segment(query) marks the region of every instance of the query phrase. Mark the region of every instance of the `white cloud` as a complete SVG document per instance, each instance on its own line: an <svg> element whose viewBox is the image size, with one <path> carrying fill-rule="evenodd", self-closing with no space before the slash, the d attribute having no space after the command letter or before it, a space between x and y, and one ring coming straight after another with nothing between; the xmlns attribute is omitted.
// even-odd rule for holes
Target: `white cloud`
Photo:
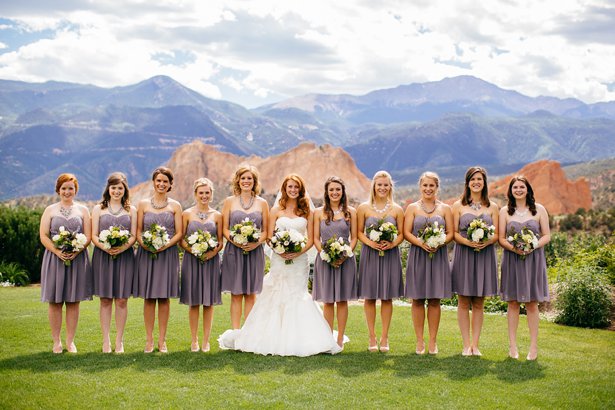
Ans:
<svg viewBox="0 0 615 410"><path fill-rule="evenodd" d="M33 0L0 7L2 17L16 22L24 35L51 29L56 31L52 38L30 39L15 50L8 39L2 38L4 54L0 53L0 78L30 81L59 80L110 86L131 84L158 74L168 75L211 98L228 99L251 106L272 102L276 99L310 93L365 93L375 89L466 74L533 96L544 95L579 98L587 102L614 100L612 68L615 64L615 8L599 0L503 0L479 3L472 0L447 1L443 0L409 2L400 0L373 2L357 0L335 5L327 0L206 1L164 1L153 5L140 1L117 0L98 3L77 0L62 2L61 9L48 2Z"/></svg>

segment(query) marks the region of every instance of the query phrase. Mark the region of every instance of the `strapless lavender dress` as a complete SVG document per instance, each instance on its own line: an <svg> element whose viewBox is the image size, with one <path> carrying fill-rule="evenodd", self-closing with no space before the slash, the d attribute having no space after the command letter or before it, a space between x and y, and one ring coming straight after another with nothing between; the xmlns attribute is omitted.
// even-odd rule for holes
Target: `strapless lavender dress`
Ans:
<svg viewBox="0 0 615 410"><path fill-rule="evenodd" d="M498 295L498 277L496 257L496 253L494 245L490 245L484 248L479 252L470 247L456 243L454 251L454 256L451 270L452 278L452 291L458 295L474 297L483 297ZM467 230L470 223L476 218L480 218L488 225L492 225L491 215L487 214L475 215L470 213L466 213L460 216L459 225L459 232L465 238L467 238Z"/></svg>
<svg viewBox="0 0 615 410"><path fill-rule="evenodd" d="M181 290L180 303L192 306L210 306L222 304L221 293L221 282L220 257L217 255L203 263L193 255L186 251L182 260L181 277ZM207 220L204 224L198 221L189 221L187 228L186 237L200 229L208 232L213 236L217 236L217 228L215 223Z"/></svg>
<svg viewBox="0 0 615 410"><path fill-rule="evenodd" d="M451 275L447 247L443 246L436 251L432 258L429 257L429 253L418 246L411 246L408 254L406 274L405 297L413 299L438 299L449 298L452 296L451 285ZM445 226L445 220L439 214L429 218L419 215L414 218L413 233L417 237L419 231L425 227L428 223L438 221L439 225Z"/></svg>
<svg viewBox="0 0 615 410"><path fill-rule="evenodd" d="M501 279L500 294L502 299L506 301L529 302L534 301L541 302L549 300L549 293L547 276L546 271L546 260L544 252L544 248L539 248L529 254L523 259L516 253L506 250L503 251L501 267ZM513 227L518 233L525 225L534 232L539 239L541 235L539 222L534 220L529 220L524 222L519 222L513 221L508 223L506 228L508 233Z"/></svg>
<svg viewBox="0 0 615 410"><path fill-rule="evenodd" d="M255 249L247 254L243 254L242 249L237 247L228 240L224 249L222 260L222 291L229 292L234 295L251 294L257 294L262 291L265 262L263 247L259 246ZM230 215L230 227L242 221L247 217L251 219L259 229L262 229L262 216L261 212L252 212L248 213L238 210L233 210Z"/></svg>
<svg viewBox="0 0 615 410"><path fill-rule="evenodd" d="M173 246L157 254L157 258L153 259L150 257L151 253L141 247L138 248L136 255L136 267L133 284L133 295L140 298L151 299L161 298L162 299L179 297L179 256L177 246ZM144 214L143 231L149 230L150 226L155 223L165 227L169 236L172 237L175 233L174 213L170 211L165 211L159 213L147 212Z"/></svg>
<svg viewBox="0 0 615 410"><path fill-rule="evenodd" d="M41 271L41 301L50 303L77 302L85 300L91 300L93 291L93 280L91 266L87 255L88 251L84 250L72 261L70 266L65 266L63 261L50 251L45 250L42 262ZM62 216L55 216L51 218L50 227L50 236L52 237L58 233L61 226L72 232L83 233L83 222L81 218L77 216L66 219Z"/></svg>
<svg viewBox="0 0 615 410"><path fill-rule="evenodd" d="M352 300L356 300L358 295L357 284L357 273L356 260L354 255L344 261L340 267L334 268L328 263L322 260L318 253L314 263L314 276L312 288L312 295L315 300L327 303ZM320 238L323 245L332 237L342 237L349 243L350 231L349 223L344 219L333 220L327 225L323 219L320 224Z"/></svg>
<svg viewBox="0 0 615 410"><path fill-rule="evenodd" d="M361 253L358 271L359 271L358 292L359 298L387 300L398 298L403 296L403 288L402 269L399 249L398 247L385 251L384 255L380 256L378 251L364 244L361 249ZM366 227L378 222L378 218L374 217L368 217L365 222ZM390 216L386 216L385 220L396 225L396 219Z"/></svg>
<svg viewBox="0 0 615 410"><path fill-rule="evenodd" d="M127 298L131 296L134 276L135 264L135 259L134 250L130 248L118 255L115 259L110 255L99 248L95 246L92 258L92 268L94 276L94 295L104 298ZM130 231L131 227L130 215L124 215L116 216L109 214L103 214L99 220L99 235L100 232L113 226L118 226L126 230Z"/></svg>

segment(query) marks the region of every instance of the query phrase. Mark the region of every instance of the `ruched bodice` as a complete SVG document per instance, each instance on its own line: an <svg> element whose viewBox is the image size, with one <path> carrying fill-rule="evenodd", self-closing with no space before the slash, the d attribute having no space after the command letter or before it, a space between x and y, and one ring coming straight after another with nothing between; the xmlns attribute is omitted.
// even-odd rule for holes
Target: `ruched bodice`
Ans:
<svg viewBox="0 0 615 410"><path fill-rule="evenodd" d="M540 239L541 233L539 221L533 219L522 221L523 222L517 221L508 221L506 229L506 235L514 229L515 232L520 232L525 226L529 229Z"/></svg>
<svg viewBox="0 0 615 410"><path fill-rule="evenodd" d="M65 218L64 216L56 215L51 218L50 227L50 231L51 237L59 232L59 228L62 226L67 230L74 233L74 232L81 233L83 232L83 222L82 218L78 216L74 216L69 218Z"/></svg>
<svg viewBox="0 0 615 410"><path fill-rule="evenodd" d="M246 217L253 221L256 226L260 229L262 229L262 213L259 211L246 212L239 210L233 210L230 214L229 222L231 227L236 224L241 223Z"/></svg>
<svg viewBox="0 0 615 410"><path fill-rule="evenodd" d="M412 231L413 235L418 236L420 230L424 229L427 224L430 223L438 222L438 225L446 227L445 221L443 217L439 215L435 215L430 217L428 217L421 215L416 215L415 217Z"/></svg>
<svg viewBox="0 0 615 410"><path fill-rule="evenodd" d="M217 236L217 229L216 224L212 221L208 221L202 222L195 220L191 220L188 224L186 231L186 236L188 236L200 229L205 232L209 232L213 236Z"/></svg>
<svg viewBox="0 0 615 410"><path fill-rule="evenodd" d="M145 213L143 219L143 230L149 230L151 226L155 223L166 228L169 237L175 236L175 224L174 213L170 211L165 211L160 213L148 212Z"/></svg>
<svg viewBox="0 0 615 410"><path fill-rule="evenodd" d="M102 214L99 219L99 231L98 233L113 226L118 226L126 230L130 231L131 227L131 222L130 215L127 214L116 216L109 214Z"/></svg>
<svg viewBox="0 0 615 410"><path fill-rule="evenodd" d="M470 213L465 213L460 216L459 223L459 232L462 237L467 238L467 230L471 222L476 219L482 219L486 224L488 226L493 224L493 222L490 214L484 213L477 215Z"/></svg>
<svg viewBox="0 0 615 410"><path fill-rule="evenodd" d="M387 215L383 218L381 218L373 216L367 217L365 221L365 229L373 225L377 225L377 224L380 219L384 219L384 221L393 223L396 227L397 226L397 222L395 218L389 215Z"/></svg>
<svg viewBox="0 0 615 410"><path fill-rule="evenodd" d="M348 242L350 235L350 229L349 222L344 219L340 219L338 220L331 220L328 225L323 219L320 223L320 239L323 244L332 237L344 238Z"/></svg>

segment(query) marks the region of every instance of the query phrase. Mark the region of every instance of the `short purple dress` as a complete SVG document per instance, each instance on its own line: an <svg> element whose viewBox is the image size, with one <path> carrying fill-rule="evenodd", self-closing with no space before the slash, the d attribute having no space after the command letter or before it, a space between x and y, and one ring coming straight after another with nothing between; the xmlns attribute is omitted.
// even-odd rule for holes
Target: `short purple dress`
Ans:
<svg viewBox="0 0 615 410"><path fill-rule="evenodd" d="M132 294L132 290L135 266L135 260L134 251L131 247L114 258L99 248L95 246L92 258L92 268L94 276L94 295L104 298L129 298ZM130 215L124 215L116 216L109 214L100 215L99 222L99 233L113 226L118 226L126 230L130 231L131 227L131 222Z"/></svg>
<svg viewBox="0 0 615 410"><path fill-rule="evenodd" d="M428 252L418 246L411 246L408 254L406 274L405 297L413 299L442 299L452 297L451 284L451 278L450 265L446 246L440 247L430 259ZM413 235L418 236L418 232L425 227L428 223L437 221L441 226L445 226L445 219L439 215L431 217L426 217L422 215L417 215L414 220L413 229Z"/></svg>
<svg viewBox="0 0 615 410"><path fill-rule="evenodd" d="M498 275L497 268L496 253L494 245L490 245L477 252L473 248L460 244L456 243L451 271L452 277L452 291L460 296L481 297L493 296L498 294ZM491 215L486 213L478 215L470 213L466 213L460 216L459 225L459 233L465 238L467 238L467 230L470 223L475 219L480 218L489 226L493 223Z"/></svg>
<svg viewBox="0 0 615 410"><path fill-rule="evenodd" d="M234 295L257 294L262 291L265 263L264 251L262 245L256 248L247 254L243 254L243 250L227 240L222 257L222 291L229 292ZM233 210L230 215L230 227L243 221L246 217L253 221L258 228L262 230L262 213L258 211L247 213L240 210Z"/></svg>
<svg viewBox="0 0 615 410"><path fill-rule="evenodd" d="M501 277L500 295L503 301L531 302L534 301L541 302L549 300L549 293L547 276L546 271L546 260L543 246L527 255L523 260L520 255L504 249L501 266ZM523 227L527 227L535 233L539 239L541 235L539 222L534 220L529 220L524 222L520 222L512 221L507 224L506 230L507 234L513 227L519 233Z"/></svg>
<svg viewBox="0 0 615 410"><path fill-rule="evenodd" d="M332 303L357 299L357 271L356 260L354 255L344 261L340 267L334 268L328 263L322 260L319 254L315 257L314 268L314 276L312 288L312 295L314 300L320 301L326 303ZM350 229L349 222L344 219L333 220L327 225L324 219L320 223L320 239L323 246L331 237L344 238L348 243L350 236Z"/></svg>
<svg viewBox="0 0 615 410"><path fill-rule="evenodd" d="M141 247L138 248L136 255L136 267L133 284L133 296L147 299L153 299L160 298L162 299L179 297L179 256L177 246L173 246L163 251L158 253L155 259L151 258L151 253ZM149 229L152 224L156 223L165 227L170 239L175 233L174 213L170 211L159 212L161 213L144 212L143 228L143 232Z"/></svg>
<svg viewBox="0 0 615 410"><path fill-rule="evenodd" d="M76 302L92 299L93 285L93 280L91 267L87 254L87 250L82 251L73 261L72 259L70 266L66 266L63 261L50 251L45 250L42 262L41 271L41 301L51 303ZM58 233L62 225L67 231L83 233L83 222L81 216L75 216L68 219L59 215L51 218L50 225L50 236L52 237Z"/></svg>
<svg viewBox="0 0 615 410"><path fill-rule="evenodd" d="M378 251L364 244L361 249L361 254L359 264L359 275L358 288L359 298L368 299L372 299L389 300L403 296L403 288L402 269L399 248L397 247L387 250L383 256L380 256ZM377 222L379 218L375 217L368 217L365 222L365 228ZM389 215L386 215L385 220L396 225L396 219Z"/></svg>
<svg viewBox="0 0 615 410"><path fill-rule="evenodd" d="M189 252L185 252L182 262L181 275L181 290L180 303L192 306L210 306L222 304L221 293L221 281L220 259L219 254L204 262L202 262ZM217 234L217 228L215 222L211 221L202 222L193 220L188 223L186 237L200 229L209 232L214 238Z"/></svg>

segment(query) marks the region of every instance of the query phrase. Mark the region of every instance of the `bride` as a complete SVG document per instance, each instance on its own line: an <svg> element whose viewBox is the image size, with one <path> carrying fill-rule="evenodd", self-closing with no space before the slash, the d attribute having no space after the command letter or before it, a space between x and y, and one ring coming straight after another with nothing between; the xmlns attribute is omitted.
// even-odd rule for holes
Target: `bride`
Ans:
<svg viewBox="0 0 615 410"><path fill-rule="evenodd" d="M264 279L262 292L258 297L252 310L241 329L228 330L221 335L218 340L221 349L231 349L267 355L294 356L307 356L323 353L335 354L341 351L318 305L314 302L307 289L309 266L306 253L313 243L313 217L307 197L303 179L298 174L290 174L283 180L280 200L272 209L270 213L268 238L272 238L275 228L288 230L293 229L307 237L307 244L300 252L292 253L272 254L270 271ZM286 264L286 260L293 263Z"/></svg>

